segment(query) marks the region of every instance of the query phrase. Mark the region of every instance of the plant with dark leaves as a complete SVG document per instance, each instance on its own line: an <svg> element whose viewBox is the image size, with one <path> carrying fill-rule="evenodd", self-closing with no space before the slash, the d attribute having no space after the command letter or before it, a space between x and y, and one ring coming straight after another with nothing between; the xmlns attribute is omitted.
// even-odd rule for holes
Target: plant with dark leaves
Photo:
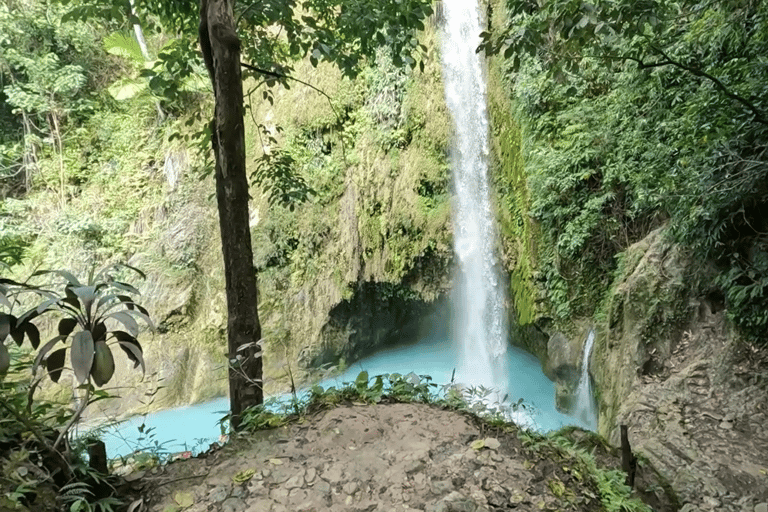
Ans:
<svg viewBox="0 0 768 512"><path fill-rule="evenodd" d="M127 265L111 265L96 273L92 272L85 284L71 273L63 270L45 270L36 272L24 283L8 279L0 279L0 305L8 311L0 314L0 374L7 371L10 361L10 352L4 341L9 337L20 347L27 339L33 349L38 350L32 366L32 373L35 380L30 387L28 402L31 405L34 392L41 379L47 374L55 383L59 381L64 370L68 352L69 366L83 394L77 410L62 431L51 449L56 450L70 429L78 420L96 392L94 386L102 387L110 381L115 371L115 364L112 348L119 346L135 367L145 368L142 348L137 338L142 324L155 329L146 310L132 298L140 293L135 287L113 276L127 269L145 278L141 271ZM40 347L40 331L35 322L43 316L51 314L61 316L57 326L57 334ZM64 279L59 292L45 286L29 284L45 276ZM45 368L44 376L36 377L41 366ZM22 308L23 313L16 315L14 311Z"/></svg>

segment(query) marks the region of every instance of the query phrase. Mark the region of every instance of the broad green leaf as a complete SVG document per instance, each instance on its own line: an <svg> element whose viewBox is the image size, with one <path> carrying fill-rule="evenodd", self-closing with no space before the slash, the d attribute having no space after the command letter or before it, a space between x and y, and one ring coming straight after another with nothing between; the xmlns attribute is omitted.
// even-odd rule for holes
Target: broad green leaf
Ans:
<svg viewBox="0 0 768 512"><path fill-rule="evenodd" d="M142 320L146 323L150 330L154 331L155 329L154 323L152 321L144 308L140 306L136 305L136 309L127 311L127 314L134 316Z"/></svg>
<svg viewBox="0 0 768 512"><path fill-rule="evenodd" d="M59 335L65 337L69 336L78 324L77 320L73 318L64 318L59 321L58 327L58 331Z"/></svg>
<svg viewBox="0 0 768 512"><path fill-rule="evenodd" d="M186 508L191 507L194 503L194 499L192 494L188 492L177 492L174 497L174 501L182 508Z"/></svg>
<svg viewBox="0 0 768 512"><path fill-rule="evenodd" d="M145 372L145 365L143 357L143 353L139 342L125 333L122 334L126 334L126 338L122 339L118 338L118 343L120 347L134 364L134 369L141 364L142 372Z"/></svg>
<svg viewBox="0 0 768 512"><path fill-rule="evenodd" d="M4 343L0 342L0 375L5 374L8 370L10 366L10 355L8 349Z"/></svg>
<svg viewBox="0 0 768 512"><path fill-rule="evenodd" d="M91 307L96 298L96 287L92 286L80 286L78 287L73 287L72 290L79 299L83 305L83 308L90 319Z"/></svg>
<svg viewBox="0 0 768 512"><path fill-rule="evenodd" d="M368 373L367 371L363 371L358 374L358 375L356 379L356 387L359 388L363 388L367 387L368 382L369 378Z"/></svg>
<svg viewBox="0 0 768 512"><path fill-rule="evenodd" d="M94 342L105 341L106 337L107 330L106 325L102 322L97 322L91 331Z"/></svg>
<svg viewBox="0 0 768 512"><path fill-rule="evenodd" d="M33 349L37 349L39 345L40 341L40 334L38 329L36 325L30 322L26 322L24 325L24 329L28 339Z"/></svg>
<svg viewBox="0 0 768 512"><path fill-rule="evenodd" d="M36 374L38 366L48 353L57 343L66 339L66 335L65 337L60 335L53 338L47 342L41 347L36 356L33 363L32 370L32 375Z"/></svg>
<svg viewBox="0 0 768 512"><path fill-rule="evenodd" d="M16 322L16 318L11 315L3 313L0 313L0 342L4 341L5 339L10 333Z"/></svg>
<svg viewBox="0 0 768 512"><path fill-rule="evenodd" d="M477 439L479 440L476 440L471 443L471 447L475 450L480 450L486 446L485 444L485 440L481 439Z"/></svg>
<svg viewBox="0 0 768 512"><path fill-rule="evenodd" d="M109 93L116 101L123 101L134 98L143 93L148 91L149 85L146 79L142 78L124 78L115 82L107 88Z"/></svg>
<svg viewBox="0 0 768 512"><path fill-rule="evenodd" d="M106 318L111 318L123 324L130 335L134 337L134 338L138 336L139 330L138 324L134 318L129 314L125 311L120 311L109 314Z"/></svg>
<svg viewBox="0 0 768 512"><path fill-rule="evenodd" d="M104 38L104 47L107 52L130 60L136 64L142 64L145 60L139 44L135 38L123 33L115 32Z"/></svg>
<svg viewBox="0 0 768 512"><path fill-rule="evenodd" d="M104 341L96 341L94 344L94 355L93 364L91 368L91 375L96 385L101 387L108 382L114 374L115 366L114 359L111 350Z"/></svg>
<svg viewBox="0 0 768 512"><path fill-rule="evenodd" d="M85 330L76 333L73 337L70 356L72 367L79 384L83 384L87 381L92 365L94 357L94 344L92 336L89 331Z"/></svg>
<svg viewBox="0 0 768 512"><path fill-rule="evenodd" d="M70 285L77 286L83 286L79 281L74 275L67 271L61 270L40 270L32 274L32 277L49 274L53 274L58 275L64 278Z"/></svg>
<svg viewBox="0 0 768 512"><path fill-rule="evenodd" d="M255 469L245 469L235 474L232 478L234 483L240 484L249 480L253 477L256 472Z"/></svg>
<svg viewBox="0 0 768 512"><path fill-rule="evenodd" d="M113 287L133 294L140 295L140 291L133 286L127 283L115 281L109 281L109 285Z"/></svg>
<svg viewBox="0 0 768 512"><path fill-rule="evenodd" d="M63 369L65 358L67 348L62 348L51 353L46 359L46 367L49 376L53 382L58 382Z"/></svg>
<svg viewBox="0 0 768 512"><path fill-rule="evenodd" d="M11 338L15 341L18 346L20 346L23 344L24 334L25 334L24 325L21 325L11 330L10 334Z"/></svg>

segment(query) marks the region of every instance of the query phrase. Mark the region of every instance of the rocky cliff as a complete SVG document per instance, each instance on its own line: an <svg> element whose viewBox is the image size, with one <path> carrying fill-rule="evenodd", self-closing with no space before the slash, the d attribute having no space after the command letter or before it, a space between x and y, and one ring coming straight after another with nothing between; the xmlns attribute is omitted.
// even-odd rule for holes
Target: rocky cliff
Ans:
<svg viewBox="0 0 768 512"><path fill-rule="evenodd" d="M627 425L633 447L667 478L685 510L747 510L768 499L768 435L764 427L768 405L768 350L755 347L738 338L728 325L721 296L695 296L690 287L691 264L682 250L665 239L663 230L657 230L628 249L621 266L621 271L610 294L606 317L599 325L599 334L591 367L598 389L600 409L600 432L616 445L619 440L618 425Z"/></svg>

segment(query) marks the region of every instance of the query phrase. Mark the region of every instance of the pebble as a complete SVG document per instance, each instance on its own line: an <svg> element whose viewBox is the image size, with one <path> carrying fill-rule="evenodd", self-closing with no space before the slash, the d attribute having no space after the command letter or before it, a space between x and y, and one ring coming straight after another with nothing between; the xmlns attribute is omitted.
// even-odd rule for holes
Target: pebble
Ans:
<svg viewBox="0 0 768 512"><path fill-rule="evenodd" d="M754 509L754 512L768 512L768 503L761 503L757 505L756 505Z"/></svg>
<svg viewBox="0 0 768 512"><path fill-rule="evenodd" d="M285 484L285 488L290 490L291 489L299 488L303 487L305 482L303 472L299 473L289 478Z"/></svg>
<svg viewBox="0 0 768 512"><path fill-rule="evenodd" d="M322 474L322 478L328 482L333 485L338 484L342 479L343 475L341 469L335 466L329 469Z"/></svg>
<svg viewBox="0 0 768 512"><path fill-rule="evenodd" d="M354 494L359 488L359 487L358 483L354 481L351 481L344 484L343 488L344 492L350 495Z"/></svg>
<svg viewBox="0 0 768 512"><path fill-rule="evenodd" d="M280 501L285 500L288 496L288 490L283 488L275 488L270 491L270 498L271 498L276 501Z"/></svg>
<svg viewBox="0 0 768 512"><path fill-rule="evenodd" d="M221 512L243 512L246 508L246 503L242 499L236 498L228 498L222 503Z"/></svg>
<svg viewBox="0 0 768 512"><path fill-rule="evenodd" d="M454 487L451 481L447 480L434 480L431 484L431 489L432 493L438 495L442 495L448 493L452 491Z"/></svg>
<svg viewBox="0 0 768 512"><path fill-rule="evenodd" d="M318 481L314 487L321 495L326 495L330 493L331 491L331 486L328 482L321 480L319 481Z"/></svg>
<svg viewBox="0 0 768 512"><path fill-rule="evenodd" d="M229 489L224 487L215 487L209 491L208 496L208 500L212 501L217 503L222 502L227 498L229 493Z"/></svg>

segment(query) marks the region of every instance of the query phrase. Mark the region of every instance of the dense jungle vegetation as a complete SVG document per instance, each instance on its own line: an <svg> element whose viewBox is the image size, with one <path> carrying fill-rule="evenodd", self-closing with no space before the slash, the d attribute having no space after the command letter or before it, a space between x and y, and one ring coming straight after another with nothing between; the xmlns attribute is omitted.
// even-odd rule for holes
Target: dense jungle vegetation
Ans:
<svg viewBox="0 0 768 512"><path fill-rule="evenodd" d="M666 226L668 235L688 249L694 262L690 285L724 306L740 332L754 341L766 342L768 282L768 170L766 149L768 141L768 5L762 1L588 2L564 0L551 2L507 1L504 9L490 13L494 30L485 35L484 50L503 58L503 81L512 94L515 118L522 133L522 159L527 187L526 195L508 189L506 208L516 213L520 222L529 214L534 226L536 273L528 272L528 278L543 287L556 319L593 315L613 276L624 269L623 251L658 226Z"/></svg>
<svg viewBox="0 0 768 512"><path fill-rule="evenodd" d="M691 255L690 286L725 307L739 334L765 344L768 311L768 5L760 0L666 1L507 0L488 4L488 29L482 49L493 57L492 93L504 99L491 107L495 127L505 123L512 128L494 133L501 157L495 177L503 233L517 244L511 266L513 297L523 322L533 321L535 307L564 325L572 318L604 314L602 300L614 277L631 265L622 255L629 246L660 226ZM152 286L142 290L148 308L194 289L190 299L155 318L159 330L194 329L188 341L221 358L227 314L211 304L224 301L213 289L223 286L216 222L204 212L212 211L210 127L213 93L197 44L197 2L176 3L3 0L0 4L0 255L5 299L15 284L39 269L68 269L55 283L59 298L74 294L72 278L113 263L126 262L175 283L171 291L152 297ZM356 292L350 282L381 280L390 299L412 299L417 293L400 283L415 283L433 267L443 273L450 259L449 196L446 147L449 136L447 115L441 102L440 68L425 2L413 3L414 17L390 16L398 1L367 13L357 11L339 27L324 17L292 18L281 8L237 12L252 30L242 55L257 68L243 75L249 100L246 109L254 266L260 277L260 306L274 361L296 360L302 349L289 341L303 335L292 298L317 281L346 301ZM24 325L5 323L0 331L0 375L4 403L16 411L29 410L35 427L0 415L0 452L23 438L30 443L14 455L13 469L30 460L56 460L65 485L81 467L59 458L59 428L72 423L72 413L43 399L32 402L28 374L40 339L28 316ZM111 303L141 319L143 301L132 298L131 269L116 269L99 291L118 284ZM74 364L79 381L108 382L111 356L92 343L91 352L105 362L91 376L85 362ZM30 476L14 474L3 482L1 498L23 502ZM326 212L343 204L361 234L352 241ZM132 322L120 316L130 338L116 339L132 362L143 364ZM50 321L39 328L84 342L73 329ZM358 190L393 188L397 196L346 194L351 182ZM63 352L53 351L45 370L62 373ZM359 262L342 259L345 243L358 246ZM425 300L435 299L441 287L419 284ZM367 30L378 35L361 48L359 35ZM331 46L339 29L355 36ZM106 396L91 386L84 403ZM307 79L327 96L285 76ZM74 391L62 385L57 398L68 400ZM0 304L5 319L13 304L7 299ZM419 42L403 26L421 30ZM284 372L275 362L268 375Z"/></svg>

